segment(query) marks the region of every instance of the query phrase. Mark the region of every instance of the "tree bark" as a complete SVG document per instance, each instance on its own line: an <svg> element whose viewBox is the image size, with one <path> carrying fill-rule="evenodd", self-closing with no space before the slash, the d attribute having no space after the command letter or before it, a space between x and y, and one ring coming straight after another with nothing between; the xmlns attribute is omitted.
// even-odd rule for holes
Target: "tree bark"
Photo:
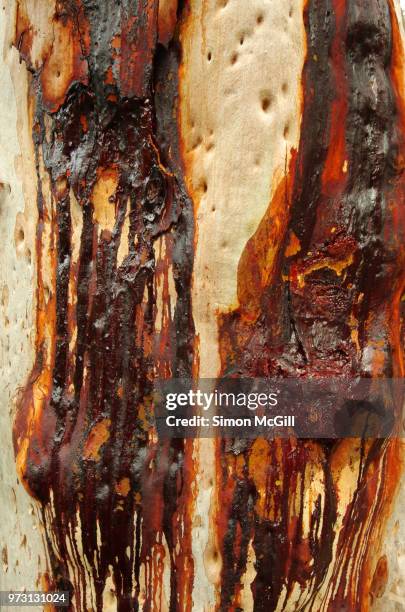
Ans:
<svg viewBox="0 0 405 612"><path fill-rule="evenodd" d="M20 151L16 172L5 163L5 172L26 208L17 215L13 236L16 255L4 253L5 263L24 279L7 278L3 290L4 317L12 313L34 331L6 375L16 395L13 437L18 477L34 501L44 545L33 543L43 587L70 591L74 610L367 610L378 605L388 580L387 530L401 474L401 440L252 440L248 441L157 439L150 399L158 379L231 376L311 379L321 377L403 378L404 209L405 109L403 29L397 0L254 1L231 0L59 1L17 0L8 2L4 71L15 109L12 155ZM29 286L34 294L32 322L21 310L30 309ZM6 237L16 214L8 203Z"/></svg>

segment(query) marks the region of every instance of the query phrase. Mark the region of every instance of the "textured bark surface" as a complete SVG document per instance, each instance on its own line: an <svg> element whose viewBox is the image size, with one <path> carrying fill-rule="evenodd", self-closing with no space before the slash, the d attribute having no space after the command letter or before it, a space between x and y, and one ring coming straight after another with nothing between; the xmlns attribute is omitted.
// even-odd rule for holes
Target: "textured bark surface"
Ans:
<svg viewBox="0 0 405 612"><path fill-rule="evenodd" d="M392 562L385 545L399 536L390 514L401 471L402 450L397 440L298 441L158 441L153 427L150 400L156 378L229 375L262 377L329 376L403 377L402 297L404 289L405 102L403 33L395 0L309 0L303 2L220 0L106 2L17 0L7 5L6 57L14 85L20 159L17 173L25 195L25 211L17 216L14 237L19 270L34 287L35 337L22 346L27 355L12 362L20 371L7 375L14 390L20 384L14 427L14 443L19 479L34 499L46 552L39 560L40 584L71 591L75 610L368 610L383 598ZM404 602L400 585L382 609ZM27 303L16 291L16 309ZM3 289L5 313L10 298Z"/></svg>

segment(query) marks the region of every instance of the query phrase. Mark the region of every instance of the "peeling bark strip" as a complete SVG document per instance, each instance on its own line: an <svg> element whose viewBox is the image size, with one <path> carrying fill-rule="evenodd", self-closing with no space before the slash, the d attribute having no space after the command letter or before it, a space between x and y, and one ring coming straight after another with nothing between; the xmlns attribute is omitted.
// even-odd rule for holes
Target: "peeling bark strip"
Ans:
<svg viewBox="0 0 405 612"><path fill-rule="evenodd" d="M53 586L74 593L74 609L108 609L110 587L115 589L119 610L199 610L205 603L193 600L192 528L195 484L198 479L191 441L157 442L151 422L150 399L156 377L190 377L198 370L191 297L194 250L194 209L186 190L177 116L181 29L190 13L178 2L64 0L41 11L36 0L17 1L15 43L32 76L32 95L36 105L33 125L38 189L36 362L20 402L14 434L19 477L43 509ZM303 110L300 142L263 220L246 246L238 265L238 308L218 318L222 376L403 376L400 309L404 285L404 155L405 119L402 46L393 3L386 0L308 0L304 16L308 53L303 74ZM217 525L212 539L219 542L222 568L217 595L217 610L240 610L251 588L252 609L368 610L371 598L379 595L383 563L375 576L371 550L378 539L400 469L396 442L260 440L217 443ZM357 483L354 492L345 487L348 471ZM50 37L43 36L41 19L50 20Z"/></svg>

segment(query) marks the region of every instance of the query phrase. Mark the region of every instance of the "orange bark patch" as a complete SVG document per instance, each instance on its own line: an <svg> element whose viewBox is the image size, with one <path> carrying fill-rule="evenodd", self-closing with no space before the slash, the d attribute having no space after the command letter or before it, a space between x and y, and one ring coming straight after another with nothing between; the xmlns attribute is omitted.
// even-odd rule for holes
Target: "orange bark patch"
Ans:
<svg viewBox="0 0 405 612"><path fill-rule="evenodd" d="M286 175L280 182L277 188L267 211L257 230L247 243L240 260L238 268L238 299L242 311L246 318L254 321L259 314L261 297L264 289L272 283L273 276L278 273L277 263L283 244L289 218L289 212L291 197L292 178ZM293 150L290 164L290 168L294 167L296 155Z"/></svg>
<svg viewBox="0 0 405 612"><path fill-rule="evenodd" d="M83 458L86 459L96 461L100 459L100 454L99 454L101 446L109 439L110 435L109 426L110 428L111 423L110 419L104 419L99 422L93 427L85 444L83 452Z"/></svg>
<svg viewBox="0 0 405 612"><path fill-rule="evenodd" d="M107 169L102 169L99 173L99 177L94 187L92 197L94 209L94 215L95 221L99 224L102 229L108 229L112 230L115 222L115 207L113 202L111 202L117 188L119 179L117 170L114 168L109 168Z"/></svg>
<svg viewBox="0 0 405 612"><path fill-rule="evenodd" d="M116 484L115 489L117 493L123 497L127 497L128 494L131 488L130 483L130 481L128 477L124 477Z"/></svg>
<svg viewBox="0 0 405 612"><path fill-rule="evenodd" d="M171 40L177 19L177 10L178 0L160 0L159 4L158 21L158 30L159 42L165 45L167 45Z"/></svg>
<svg viewBox="0 0 405 612"><path fill-rule="evenodd" d="M291 232L289 241L285 254L286 257L290 257L295 255L301 250L301 246L299 241L294 232Z"/></svg>
<svg viewBox="0 0 405 612"><path fill-rule="evenodd" d="M372 599L379 598L384 594L386 586L388 579L388 566L387 557L384 555L379 559L375 570L370 589L370 595Z"/></svg>
<svg viewBox="0 0 405 612"><path fill-rule="evenodd" d="M71 21L67 21L65 25L61 20L55 19L53 30L53 43L50 55L46 58L41 76L41 81L43 93L43 99L46 106L52 112L57 110L63 103L69 87L75 82L80 82L87 83L87 63L82 57L82 52L77 34Z"/></svg>

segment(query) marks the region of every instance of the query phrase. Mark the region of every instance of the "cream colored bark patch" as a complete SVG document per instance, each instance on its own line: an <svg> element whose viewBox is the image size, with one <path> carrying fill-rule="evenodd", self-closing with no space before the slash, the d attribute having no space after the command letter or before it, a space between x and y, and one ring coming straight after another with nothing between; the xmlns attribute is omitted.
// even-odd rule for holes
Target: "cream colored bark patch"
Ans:
<svg viewBox="0 0 405 612"><path fill-rule="evenodd" d="M11 19L15 11L15 3L6 2L0 21L0 86L2 94L0 98L0 344L0 421L1 443L0 482L1 516L0 527L0 547L3 565L0 575L0 590L38 590L41 586L40 579L47 566L47 559L43 544L43 527L35 504L18 481L12 442L12 431L16 396L32 367L34 359L35 287L35 231L37 219L36 206L36 179L33 152L31 114L28 100L29 80L25 65L20 63L17 50L11 46L6 16Z"/></svg>
<svg viewBox="0 0 405 612"><path fill-rule="evenodd" d="M306 48L302 1L234 0L227 2L192 0L190 16L182 32L183 60L181 75L181 123L187 184L193 197L196 214L196 246L193 291L193 311L197 332L200 337L200 377L216 376L219 368L217 345L217 314L237 306L237 268L243 250L249 238L253 235L265 213L276 185L274 177L276 170L281 177L292 147L298 147L301 112L301 77Z"/></svg>
<svg viewBox="0 0 405 612"><path fill-rule="evenodd" d="M92 198L94 209L94 219L96 223L98 223L101 229L109 229L111 232L115 223L115 211L114 196L118 183L118 174L116 170L112 168L103 170L98 178L93 190Z"/></svg>

